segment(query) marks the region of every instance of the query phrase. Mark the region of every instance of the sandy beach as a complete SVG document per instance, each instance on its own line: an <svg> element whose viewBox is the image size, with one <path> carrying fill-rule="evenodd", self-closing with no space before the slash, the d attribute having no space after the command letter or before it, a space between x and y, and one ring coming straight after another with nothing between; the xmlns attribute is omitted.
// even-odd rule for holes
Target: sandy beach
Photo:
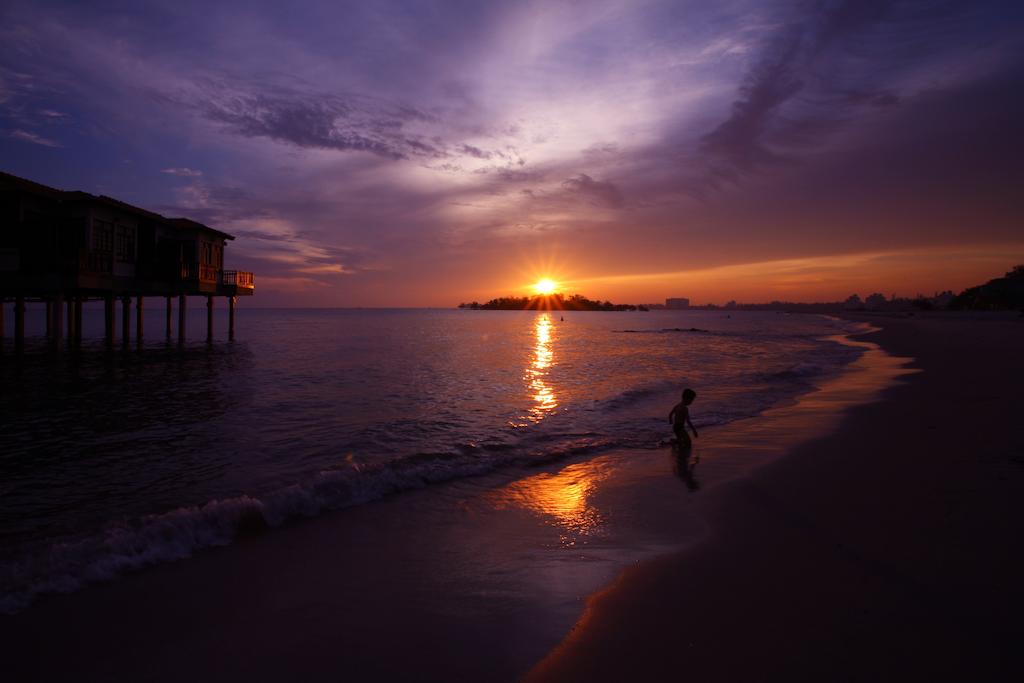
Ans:
<svg viewBox="0 0 1024 683"><path fill-rule="evenodd" d="M1024 438L1018 428L1024 323L1010 315L867 318L883 330L865 337L888 351L869 350L855 368L790 405L701 434L696 447L701 461L690 480L681 481L668 450L616 452L434 486L312 519L68 595L48 596L18 615L0 617L4 667L15 680L513 680L862 680L1013 680L1022 663L1015 641L1022 603Z"/></svg>
<svg viewBox="0 0 1024 683"><path fill-rule="evenodd" d="M937 315L869 320L885 329L869 337L894 354L912 356L921 372L885 392L884 400L851 410L833 434L798 447L787 457L721 489L708 514L713 534L698 548L627 571L613 586L592 598L575 631L528 676L528 681L663 680L727 681L1019 680L1024 662L1018 638L1024 595L1020 580L1024 566L1024 437L1019 426L1022 404L1019 383L1024 367L1024 325L1018 317Z"/></svg>

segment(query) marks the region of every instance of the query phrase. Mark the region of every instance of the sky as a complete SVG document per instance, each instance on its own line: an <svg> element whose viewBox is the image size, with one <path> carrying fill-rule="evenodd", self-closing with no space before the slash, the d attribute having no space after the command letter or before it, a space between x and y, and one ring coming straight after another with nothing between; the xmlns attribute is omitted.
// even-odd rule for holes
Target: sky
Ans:
<svg viewBox="0 0 1024 683"><path fill-rule="evenodd" d="M166 215L190 217L237 236L226 250L226 266L256 273L256 302L264 306L443 306L529 292L529 283L550 276L568 293L638 304L684 295L696 303L835 300L876 291L907 296L975 285L1024 260L1024 2L969 1L606 0L521 2L168 1L60 2L5 0L0 7L0 169L63 189L105 194Z"/></svg>

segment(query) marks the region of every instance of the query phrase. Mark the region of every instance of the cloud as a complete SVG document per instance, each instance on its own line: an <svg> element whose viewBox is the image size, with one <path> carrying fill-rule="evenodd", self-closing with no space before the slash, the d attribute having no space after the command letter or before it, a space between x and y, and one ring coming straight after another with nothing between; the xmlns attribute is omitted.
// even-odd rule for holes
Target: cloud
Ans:
<svg viewBox="0 0 1024 683"><path fill-rule="evenodd" d="M166 168L161 170L162 173L180 177L197 178L203 175L202 171L185 167L177 168Z"/></svg>
<svg viewBox="0 0 1024 683"><path fill-rule="evenodd" d="M708 167L702 184L718 188L725 182L737 182L744 175L774 164L793 162L799 150L815 144L853 117L858 108L885 108L899 105L899 94L878 84L891 74L874 74L864 69L866 62L860 53L873 48L884 51L895 35L902 35L909 42L936 30L913 11L914 2L902 3L895 0L843 0L836 3L818 5L817 11L805 12L782 28L762 51L746 75L727 118L702 137L698 148ZM888 54L892 72L902 66L905 55ZM849 80L858 81L858 86L847 86ZM941 16L934 23L942 26Z"/></svg>
<svg viewBox="0 0 1024 683"><path fill-rule="evenodd" d="M9 132L9 137L42 146L53 148L59 148L64 146L56 141L25 130L18 129Z"/></svg>
<svg viewBox="0 0 1024 683"><path fill-rule="evenodd" d="M612 208L621 208L624 203L622 194L616 185L607 181L599 181L586 174L581 173L562 182L562 188L572 195L578 196L592 202L597 202Z"/></svg>
<svg viewBox="0 0 1024 683"><path fill-rule="evenodd" d="M407 159L417 157L440 158L450 155L437 141L409 129L411 123L431 122L431 117L415 108L356 95L342 96L278 87L268 87L262 91L249 90L220 83L203 88L205 99L197 104L206 118L225 125L230 132L247 137L265 138L303 148L366 152L390 159ZM483 151L463 145L481 155Z"/></svg>

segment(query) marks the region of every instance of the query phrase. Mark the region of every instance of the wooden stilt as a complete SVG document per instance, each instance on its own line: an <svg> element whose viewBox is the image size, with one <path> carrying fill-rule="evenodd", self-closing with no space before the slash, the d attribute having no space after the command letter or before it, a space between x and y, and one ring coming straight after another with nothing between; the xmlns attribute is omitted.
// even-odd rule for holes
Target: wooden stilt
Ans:
<svg viewBox="0 0 1024 683"><path fill-rule="evenodd" d="M76 296L74 303L74 322L75 334L74 339L76 345L80 345L83 337L82 324L82 314L83 298L80 296Z"/></svg>
<svg viewBox="0 0 1024 683"><path fill-rule="evenodd" d="M25 311L25 304L23 296L17 296L14 309L15 317L15 349L20 352L24 346L24 341L25 323L24 319Z"/></svg>
<svg viewBox="0 0 1024 683"><path fill-rule="evenodd" d="M131 307L130 309L131 299L128 295L122 296L122 343L126 346L130 343L131 321Z"/></svg>
<svg viewBox="0 0 1024 683"><path fill-rule="evenodd" d="M186 311L187 299L186 295L182 294L179 297L178 324L178 337L179 343L184 343L186 339Z"/></svg>
<svg viewBox="0 0 1024 683"><path fill-rule="evenodd" d="M52 332L52 340L58 344L62 341L63 335L63 320L64 314L63 307L64 301L62 292L55 295L52 304L52 308L53 318L51 326Z"/></svg>
<svg viewBox="0 0 1024 683"><path fill-rule="evenodd" d="M213 295L207 295L207 342L210 343L213 341L213 321L214 299Z"/></svg>
<svg viewBox="0 0 1024 683"><path fill-rule="evenodd" d="M0 298L0 339L3 339L5 335L5 321L4 317L5 313L5 306L4 302L2 298Z"/></svg>
<svg viewBox="0 0 1024 683"><path fill-rule="evenodd" d="M138 345L142 345L143 339L144 311L144 298L142 295L138 295L136 299L136 341Z"/></svg>
<svg viewBox="0 0 1024 683"><path fill-rule="evenodd" d="M228 337L229 341L234 341L235 337L235 319L236 303L237 297L233 296L228 297L229 308Z"/></svg>
<svg viewBox="0 0 1024 683"><path fill-rule="evenodd" d="M172 296L166 296L166 317L165 321L166 333L166 339L170 340L172 336Z"/></svg>
<svg viewBox="0 0 1024 683"><path fill-rule="evenodd" d="M77 297L73 296L69 296L66 303L67 308L66 313L67 328L66 333L69 344L73 344L75 337L75 306L74 304Z"/></svg>
<svg viewBox="0 0 1024 683"><path fill-rule="evenodd" d="M46 308L45 323L45 333L47 340L52 339L53 332L52 328L53 318L53 303L51 299L47 299L45 303Z"/></svg>
<svg viewBox="0 0 1024 683"><path fill-rule="evenodd" d="M105 309L105 339L108 347L113 346L116 340L116 326L115 317L116 313L115 306L115 299L113 294L107 294L104 299Z"/></svg>

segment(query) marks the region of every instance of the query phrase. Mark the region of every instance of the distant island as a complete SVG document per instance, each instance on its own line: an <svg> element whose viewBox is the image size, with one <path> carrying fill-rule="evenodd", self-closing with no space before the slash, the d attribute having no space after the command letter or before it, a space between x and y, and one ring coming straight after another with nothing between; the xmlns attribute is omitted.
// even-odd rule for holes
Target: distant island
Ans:
<svg viewBox="0 0 1024 683"><path fill-rule="evenodd" d="M589 299L579 294L568 296L558 293L547 295L537 295L526 297L504 297L496 298L481 304L475 301L468 303L460 303L457 308L479 310L548 310L585 311L645 311L649 309L645 305L622 304L614 304L609 301L603 302Z"/></svg>

